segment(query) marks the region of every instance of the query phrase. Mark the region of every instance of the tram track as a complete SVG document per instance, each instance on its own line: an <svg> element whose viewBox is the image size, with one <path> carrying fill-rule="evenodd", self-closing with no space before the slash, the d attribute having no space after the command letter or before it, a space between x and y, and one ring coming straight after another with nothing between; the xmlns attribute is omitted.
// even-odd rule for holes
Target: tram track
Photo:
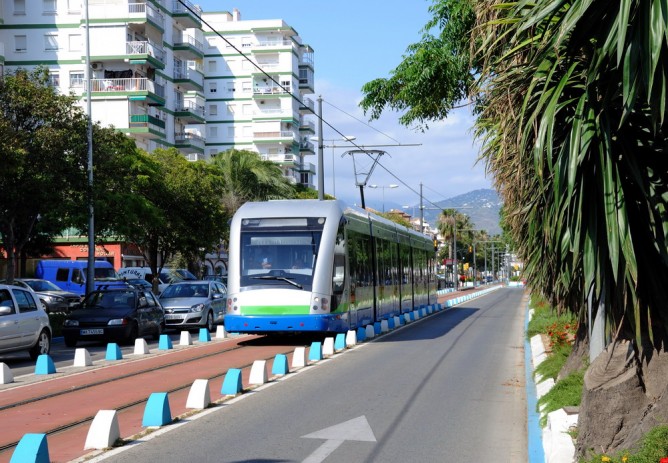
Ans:
<svg viewBox="0 0 668 463"><path fill-rule="evenodd" d="M170 397L178 394L185 395L195 379L207 379L210 383L219 382L227 373L230 367L248 371L255 360L270 360L277 354L290 354L299 343L289 345L264 345L260 344L236 344L223 350L216 350L198 353L193 349L194 356L166 362L158 365L147 360L139 360L146 363L141 369L98 379L95 370L82 374L92 376L85 380L81 374L77 374L80 383L59 391L30 396L0 407L0 423L5 423L4 428L11 422L13 428L0 431L0 462L9 461L11 450L17 446L20 439L26 432L47 434L49 440L49 447L53 458L59 445L57 441L69 440L68 434L82 435L81 429L95 418L97 411L104 409L115 409L119 414L139 416L149 398L147 384L158 387L161 392L167 392ZM121 390L124 394L123 400L114 400ZM51 461L71 461L67 456L64 460L56 458ZM212 393L212 403L220 401ZM184 405L176 406L176 410L186 409ZM30 385L33 391L38 389L37 385ZM134 424L133 429L141 428L140 424ZM72 404L72 406L63 408L63 404ZM12 390L6 390L0 395L4 395ZM28 431L31 424L36 426ZM79 448L83 449L83 441ZM123 432L124 437L129 436Z"/></svg>

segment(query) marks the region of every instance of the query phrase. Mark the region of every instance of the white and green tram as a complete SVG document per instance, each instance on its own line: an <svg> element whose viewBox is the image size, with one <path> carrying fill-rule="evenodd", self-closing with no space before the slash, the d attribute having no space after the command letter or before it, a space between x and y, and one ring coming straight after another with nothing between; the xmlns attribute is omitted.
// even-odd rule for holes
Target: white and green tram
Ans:
<svg viewBox="0 0 668 463"><path fill-rule="evenodd" d="M295 200L245 203L237 212L231 222L229 252L227 309L224 321L227 331L242 333L342 332L389 318L436 302L435 255L432 238L356 207L349 207L339 201Z"/></svg>

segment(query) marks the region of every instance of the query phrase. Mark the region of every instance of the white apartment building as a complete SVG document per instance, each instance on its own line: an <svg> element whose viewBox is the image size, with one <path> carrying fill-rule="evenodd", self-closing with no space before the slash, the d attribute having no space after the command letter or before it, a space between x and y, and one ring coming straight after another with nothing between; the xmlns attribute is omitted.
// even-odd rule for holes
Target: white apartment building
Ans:
<svg viewBox="0 0 668 463"><path fill-rule="evenodd" d="M206 155L211 156L231 148L257 151L264 159L276 162L291 181L313 187L314 165L306 161L307 156L316 154L311 138L315 133L315 125L307 116L313 114L313 101L305 96L314 93L314 75L313 50L302 42L296 31L281 20L241 20L239 12L236 8L233 12L205 13L202 18L204 23L206 44L204 60L206 113Z"/></svg>
<svg viewBox="0 0 668 463"><path fill-rule="evenodd" d="M255 150L264 158L276 162L291 181L313 186L314 165L304 162L304 156L315 153L309 138L315 134L313 123L303 117L310 112L286 92L290 91L313 110L313 102L303 96L313 92L313 53L292 28L280 20L241 21L239 11L204 14L197 5L181 0L89 0L88 12L90 46L92 119L106 126L110 125L134 138L138 147L150 152L159 147L175 147L191 160L207 159L230 148ZM48 67L52 84L62 92L78 94L82 107L86 106L86 29L85 12L81 0L1 0L0 9L0 71L44 65ZM266 83L266 77L202 22L202 18L286 88Z"/></svg>
<svg viewBox="0 0 668 463"><path fill-rule="evenodd" d="M203 48L200 9L194 5L173 0L160 0L136 3L125 0L90 0L88 9L90 41L92 119L106 126L111 125L134 138L140 148L151 151L158 147L177 147L186 155L196 159L204 155L204 140L186 129L191 124L204 122L203 76L202 68ZM5 46L5 69L43 65L49 68L52 85L64 93L73 93L81 97L81 104L85 107L86 81L86 30L85 13L80 0L3 0L1 38Z"/></svg>

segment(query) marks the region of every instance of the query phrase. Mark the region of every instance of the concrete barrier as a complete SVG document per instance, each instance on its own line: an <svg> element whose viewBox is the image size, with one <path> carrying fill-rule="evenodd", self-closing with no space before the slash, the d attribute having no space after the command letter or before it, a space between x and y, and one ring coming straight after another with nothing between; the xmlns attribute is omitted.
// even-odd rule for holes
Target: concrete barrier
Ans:
<svg viewBox="0 0 668 463"><path fill-rule="evenodd" d="M277 354L274 359L272 367L272 375L285 375L289 373L287 356L284 354Z"/></svg>
<svg viewBox="0 0 668 463"><path fill-rule="evenodd" d="M42 354L38 356L35 368L34 375L46 375L56 373L55 365L51 357L47 354Z"/></svg>
<svg viewBox="0 0 668 463"><path fill-rule="evenodd" d="M320 342L312 342L312 343L309 350L309 355L308 360L311 362L315 362L319 361L323 359L322 352L322 343Z"/></svg>
<svg viewBox="0 0 668 463"><path fill-rule="evenodd" d="M379 322L374 322L373 326L374 332L374 333L376 336L380 334L381 334L381 323Z"/></svg>
<svg viewBox="0 0 668 463"><path fill-rule="evenodd" d="M84 348L77 348L75 351L75 355L73 365L75 367L85 367L92 366L93 363L90 354L88 350Z"/></svg>
<svg viewBox="0 0 668 463"><path fill-rule="evenodd" d="M358 327L356 337L357 342L364 342L366 339L366 328L364 327Z"/></svg>
<svg viewBox="0 0 668 463"><path fill-rule="evenodd" d="M302 346L295 348L293 355L292 362L292 368L298 368L305 367L307 362L306 349Z"/></svg>
<svg viewBox="0 0 668 463"><path fill-rule="evenodd" d="M334 343L334 350L335 352L339 352L345 350L346 346L346 334L344 333L337 333Z"/></svg>
<svg viewBox="0 0 668 463"><path fill-rule="evenodd" d="M116 410L99 410L92 422L85 441L84 450L93 449L101 450L112 446L120 437L120 432Z"/></svg>
<svg viewBox="0 0 668 463"><path fill-rule="evenodd" d="M164 334L161 334L159 340L158 350L169 350L173 349L173 347L171 339L168 335Z"/></svg>
<svg viewBox="0 0 668 463"><path fill-rule="evenodd" d="M210 342L211 340L210 332L209 332L208 328L200 328L199 333L199 342Z"/></svg>
<svg viewBox="0 0 668 463"><path fill-rule="evenodd" d="M10 463L49 463L50 461L46 434L26 434L22 437L12 455Z"/></svg>
<svg viewBox="0 0 668 463"><path fill-rule="evenodd" d="M323 343L322 352L323 357L332 356L334 353L334 338L332 337L326 337Z"/></svg>
<svg viewBox="0 0 668 463"><path fill-rule="evenodd" d="M171 412L167 392L157 392L150 395L146 405L142 421L142 426L147 427L159 427L168 424L172 421Z"/></svg>
<svg viewBox="0 0 668 463"><path fill-rule="evenodd" d="M385 333L389 332L389 324L387 319L383 319L380 323L380 331L381 333Z"/></svg>
<svg viewBox="0 0 668 463"><path fill-rule="evenodd" d="M370 324L366 326L365 331L365 338L371 339L375 337L375 330L373 325Z"/></svg>
<svg viewBox="0 0 668 463"><path fill-rule="evenodd" d="M14 382L13 374L12 374L11 370L8 365L4 363L0 363L0 384L9 384L13 382Z"/></svg>
<svg viewBox="0 0 668 463"><path fill-rule="evenodd" d="M225 329L224 325L217 325L216 332L216 338L219 339L223 339L228 338L228 334L226 330Z"/></svg>
<svg viewBox="0 0 668 463"><path fill-rule="evenodd" d="M184 346L189 346L193 344L192 337L189 331L182 331L181 330L180 335L179 345Z"/></svg>
<svg viewBox="0 0 668 463"><path fill-rule="evenodd" d="M353 330L349 330L346 334L346 340L345 338L346 346L347 347L352 347L356 345L357 343L357 332Z"/></svg>
<svg viewBox="0 0 668 463"><path fill-rule="evenodd" d="M406 323L410 323L412 320L412 313L410 312L406 312L408 313L404 313L404 319Z"/></svg>
<svg viewBox="0 0 668 463"><path fill-rule="evenodd" d="M116 343L108 343L106 353L105 360L112 361L119 360L123 359L121 350L118 344Z"/></svg>
<svg viewBox="0 0 668 463"><path fill-rule="evenodd" d="M229 369L225 376L221 390L222 395L236 395L243 391L242 384L241 369Z"/></svg>
<svg viewBox="0 0 668 463"><path fill-rule="evenodd" d="M150 354L147 342L144 338L138 338L135 340L134 351L134 355L141 355Z"/></svg>
<svg viewBox="0 0 668 463"><path fill-rule="evenodd" d="M255 360L252 365L249 380L249 384L254 385L262 385L266 383L268 378L267 371L266 360Z"/></svg>
<svg viewBox="0 0 668 463"><path fill-rule="evenodd" d="M209 387L209 379L196 379L191 386L186 403L186 409L206 409L211 403Z"/></svg>

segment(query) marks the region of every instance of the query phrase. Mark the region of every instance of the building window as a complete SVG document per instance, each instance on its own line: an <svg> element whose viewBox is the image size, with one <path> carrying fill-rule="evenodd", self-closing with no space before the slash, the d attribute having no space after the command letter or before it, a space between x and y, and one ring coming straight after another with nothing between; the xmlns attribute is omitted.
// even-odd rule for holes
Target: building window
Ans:
<svg viewBox="0 0 668 463"><path fill-rule="evenodd" d="M81 45L82 43L81 34L70 34L68 38L68 41L69 51L73 52L77 52L81 51Z"/></svg>
<svg viewBox="0 0 668 463"><path fill-rule="evenodd" d="M207 128L208 132L208 136L212 138L217 138L218 136L218 127L216 126L210 126L208 127Z"/></svg>
<svg viewBox="0 0 668 463"><path fill-rule="evenodd" d="M242 84L242 91L245 93L251 93L252 91L252 86L251 81L243 81Z"/></svg>
<svg viewBox="0 0 668 463"><path fill-rule="evenodd" d="M213 104L209 105L209 115L217 115L217 105Z"/></svg>
<svg viewBox="0 0 668 463"><path fill-rule="evenodd" d="M212 148L214 149L210 149L209 154L211 158L215 158L216 157L218 153L218 149Z"/></svg>
<svg viewBox="0 0 668 463"><path fill-rule="evenodd" d="M208 72L216 72L217 70L217 62L214 60L209 60L208 63Z"/></svg>
<svg viewBox="0 0 668 463"><path fill-rule="evenodd" d="M45 51L55 51L59 50L58 38L58 34L45 34L44 37L44 46Z"/></svg>
<svg viewBox="0 0 668 463"><path fill-rule="evenodd" d="M58 72L50 72L49 75L49 85L57 90L60 86L60 77Z"/></svg>
<svg viewBox="0 0 668 463"><path fill-rule="evenodd" d="M209 92L212 93L216 93L217 91L217 84L216 82L213 82L209 83Z"/></svg>
<svg viewBox="0 0 668 463"><path fill-rule="evenodd" d="M15 46L15 52L20 53L25 53L27 50L27 39L26 35L16 35L14 36Z"/></svg>
<svg viewBox="0 0 668 463"><path fill-rule="evenodd" d="M233 104L227 104L227 113L231 115L235 114L236 110L236 106Z"/></svg>
<svg viewBox="0 0 668 463"><path fill-rule="evenodd" d="M81 10L81 1L79 0L68 0L68 12L71 13L79 13Z"/></svg>
<svg viewBox="0 0 668 463"><path fill-rule="evenodd" d="M227 85L227 92L230 93L234 93L235 91L235 82L228 82Z"/></svg>
<svg viewBox="0 0 668 463"><path fill-rule="evenodd" d="M253 113L253 105L249 104L243 104L242 107L242 114L245 115L252 115Z"/></svg>
<svg viewBox="0 0 668 463"><path fill-rule="evenodd" d="M25 0L14 0L14 15L24 15L26 14L25 5Z"/></svg>
<svg viewBox="0 0 668 463"><path fill-rule="evenodd" d="M214 38L208 38L207 40L208 44L208 48L215 48L216 39Z"/></svg>
<svg viewBox="0 0 668 463"><path fill-rule="evenodd" d="M56 0L43 0L43 12L45 13L49 13L51 14L56 13L57 8L56 7Z"/></svg>
<svg viewBox="0 0 668 463"><path fill-rule="evenodd" d="M70 71L69 75L70 83L70 87L74 87L78 88L83 87L84 77L84 73L81 71Z"/></svg>
<svg viewBox="0 0 668 463"><path fill-rule="evenodd" d="M243 48L250 48L252 44L252 42L251 37L242 37L241 42L242 49Z"/></svg>
<svg viewBox="0 0 668 463"><path fill-rule="evenodd" d="M234 138L235 136L236 130L234 126L227 128L227 136L230 138Z"/></svg>
<svg viewBox="0 0 668 463"><path fill-rule="evenodd" d="M242 136L248 138L252 137L253 135L253 130L252 126L243 126L242 129Z"/></svg>

